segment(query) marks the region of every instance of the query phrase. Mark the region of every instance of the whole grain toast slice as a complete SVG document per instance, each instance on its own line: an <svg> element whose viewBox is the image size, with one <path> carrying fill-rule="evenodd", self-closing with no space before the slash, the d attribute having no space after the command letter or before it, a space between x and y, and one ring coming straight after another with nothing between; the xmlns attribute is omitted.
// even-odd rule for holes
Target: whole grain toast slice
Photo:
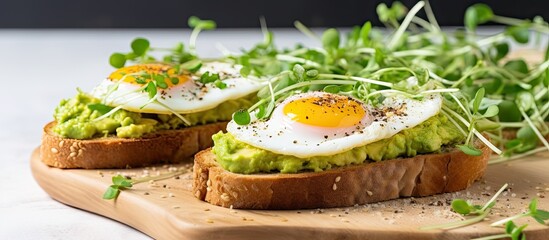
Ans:
<svg viewBox="0 0 549 240"><path fill-rule="evenodd" d="M199 199L219 206L243 209L294 209L343 207L382 201L404 197L418 197L462 190L468 187L483 176L487 165L487 161L491 153L489 147L481 145L482 155L478 156L467 155L456 149L450 149L442 153L425 154L410 158L401 158L378 162L347 166L319 172L308 172L293 174L270 173L264 174L237 174L224 170L216 161L216 157L209 149L199 152L195 157L193 177L193 194Z"/></svg>
<svg viewBox="0 0 549 240"><path fill-rule="evenodd" d="M107 168L120 168L137 167L162 163L178 163L192 160L193 155L199 151L212 146L213 142L211 136L220 131L225 130L227 122L222 122L185 128L178 130L165 130L146 135L140 138L119 138L114 136L85 140L71 139L60 136L53 132L53 128L56 123L51 121L44 127L42 140L40 151L42 161L47 165L59 168L84 168L88 169Z"/></svg>

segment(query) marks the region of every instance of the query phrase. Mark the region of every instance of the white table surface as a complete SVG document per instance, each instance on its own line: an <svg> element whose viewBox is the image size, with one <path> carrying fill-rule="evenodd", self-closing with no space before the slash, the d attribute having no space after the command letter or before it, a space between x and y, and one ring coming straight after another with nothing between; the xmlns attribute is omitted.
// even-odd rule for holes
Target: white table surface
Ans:
<svg viewBox="0 0 549 240"><path fill-rule="evenodd" d="M182 30L0 30L0 127L0 164L1 168L0 191L0 239L150 239L145 234L118 222L59 203L52 199L40 188L31 175L29 164L31 152L40 145L42 126L53 119L52 115L54 109L61 99L75 96L77 86L84 90L90 90L110 73L113 69L108 63L108 58L112 52L130 50L129 44L133 38L140 36L148 38L153 46L170 47L179 41L188 42L189 32ZM204 32L199 38L197 49L201 57L213 57L222 55L214 45L221 43L230 50L235 52L244 47L249 47L263 39L260 29L253 30L218 30L214 32ZM277 30L275 34L278 46L291 46L296 42L316 44L295 30Z"/></svg>

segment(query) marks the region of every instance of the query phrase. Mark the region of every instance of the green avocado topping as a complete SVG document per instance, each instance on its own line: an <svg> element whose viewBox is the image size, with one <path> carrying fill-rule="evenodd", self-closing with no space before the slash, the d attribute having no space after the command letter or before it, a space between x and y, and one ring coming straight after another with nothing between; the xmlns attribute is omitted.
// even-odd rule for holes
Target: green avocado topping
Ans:
<svg viewBox="0 0 549 240"><path fill-rule="evenodd" d="M108 117L98 120L94 120L105 114L101 110L90 106L100 103L100 100L80 91L74 98L62 100L56 108L54 114L57 124L52 131L64 137L76 139L87 139L112 135L123 138L138 138L146 134L162 130L180 129L185 127L183 121L175 115L159 114L146 114L133 112L120 109ZM212 109L200 112L186 114L182 115L191 123L191 126L230 120L233 113L239 109L251 106L254 101L255 93L250 96L224 102Z"/></svg>
<svg viewBox="0 0 549 240"><path fill-rule="evenodd" d="M443 146L455 144L464 140L464 136L459 131L445 116L439 114L412 128L404 130L389 138L382 140L344 152L328 156L316 156L308 158L300 158L293 156L279 154L264 150L239 141L232 134L219 132L213 136L214 144L212 151L216 155L216 159L223 168L231 172L249 174L263 172L295 173L302 171L313 171L317 172L337 167L363 163L369 161L379 161L401 157L412 157L418 154L440 152Z"/></svg>

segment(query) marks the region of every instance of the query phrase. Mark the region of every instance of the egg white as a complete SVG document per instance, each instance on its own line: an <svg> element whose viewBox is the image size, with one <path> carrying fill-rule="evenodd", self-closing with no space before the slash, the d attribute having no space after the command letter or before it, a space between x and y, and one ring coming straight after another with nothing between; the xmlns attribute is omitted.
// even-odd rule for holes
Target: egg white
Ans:
<svg viewBox="0 0 549 240"><path fill-rule="evenodd" d="M101 99L107 105L115 107L120 106L124 109L129 111L145 113L169 114L173 111L179 113L188 113L199 112L214 108L225 101L244 97L252 93L257 91L264 86L265 82L246 78L240 75L241 66L227 63L217 62L210 62L203 65L195 76L183 83L164 89L158 89L158 96L157 101L161 103L152 102L147 92L139 91L143 86L120 81L112 81L108 79L103 80L91 93L94 97ZM227 87L223 89L218 88L212 83L204 84L197 82L199 76L208 71L213 74L218 73Z"/></svg>
<svg viewBox="0 0 549 240"><path fill-rule="evenodd" d="M244 126L239 125L233 120L227 125L227 131L238 140L258 148L267 150L278 154L295 156L301 158L306 158L316 156L328 156L347 151L357 147L366 145L392 136L405 129L414 127L439 113L442 106L442 98L440 94L425 95L424 100L416 100L398 95L386 95L384 101L376 107L369 105L363 105L373 118L366 126L360 124L360 129L342 134L340 130L336 136L327 134L320 134L313 129L319 127L308 126L311 130L303 130L302 126L293 127L285 120L278 117L272 117L267 121L257 120L252 112L252 122ZM390 107L401 110L404 114L388 114L383 117L372 113L379 112ZM290 99L285 99L274 111L280 111Z"/></svg>

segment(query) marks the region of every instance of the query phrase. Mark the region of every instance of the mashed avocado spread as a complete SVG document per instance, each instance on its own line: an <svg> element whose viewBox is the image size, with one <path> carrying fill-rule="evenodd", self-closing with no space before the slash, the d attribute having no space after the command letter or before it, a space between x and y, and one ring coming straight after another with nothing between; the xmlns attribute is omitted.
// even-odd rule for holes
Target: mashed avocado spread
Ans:
<svg viewBox="0 0 549 240"><path fill-rule="evenodd" d="M212 150L221 166L228 171L247 174L263 172L295 173L301 171L321 171L336 167L362 163L367 160L378 161L400 157L412 157L418 154L440 152L443 145L451 145L462 141L464 137L446 117L440 114L429 119L416 127L404 130L389 138L382 140L344 152L329 156L318 156L307 158L299 158L294 156L277 154L266 150L260 149L239 141L230 134L220 132L213 135L214 145Z"/></svg>
<svg viewBox="0 0 549 240"><path fill-rule="evenodd" d="M90 109L89 105L99 103L101 101L80 91L74 98L62 100L55 110L54 117L57 123L53 130L56 133L67 138L84 139L106 136L114 134L118 137L125 138L138 138L145 134L154 132L160 130L179 129L184 127L183 121L175 115L149 114L145 114L128 111L121 109L108 117L97 121L93 120L104 114L99 111ZM239 109L248 107L252 105L255 95L250 96L234 100L227 101L219 105L215 108L201 112L185 114L183 116L190 121L193 126L221 121L227 121L231 119L233 113Z"/></svg>

